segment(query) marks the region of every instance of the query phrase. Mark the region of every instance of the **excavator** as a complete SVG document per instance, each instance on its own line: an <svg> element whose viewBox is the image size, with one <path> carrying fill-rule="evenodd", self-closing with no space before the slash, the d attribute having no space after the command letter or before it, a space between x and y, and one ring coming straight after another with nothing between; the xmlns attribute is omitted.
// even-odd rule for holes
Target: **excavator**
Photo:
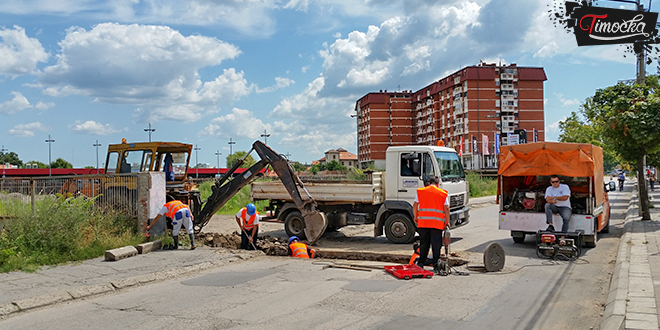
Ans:
<svg viewBox="0 0 660 330"><path fill-rule="evenodd" d="M109 144L106 160L105 174L117 174L98 178L92 187L81 187L71 183L72 189L89 197L99 196L98 202L118 210L137 203L137 182L126 178L131 173L146 171L163 171L166 175L166 194L189 205L194 217L194 229L197 234L211 219L213 215L243 187L251 182L264 169L270 165L285 186L304 218L305 226L304 230L309 244L314 244L326 230L327 220L323 212L319 212L317 203L305 188L303 183L290 166L286 159L258 140L253 143L252 148L243 158L238 160L227 172L217 179L212 187L212 195L202 202L199 191L193 183L188 181L189 164L193 146L189 144L173 142L149 142L127 143L124 138L121 144ZM237 171L251 152L255 150L261 159L255 164L238 175ZM305 194L301 195L301 189Z"/></svg>

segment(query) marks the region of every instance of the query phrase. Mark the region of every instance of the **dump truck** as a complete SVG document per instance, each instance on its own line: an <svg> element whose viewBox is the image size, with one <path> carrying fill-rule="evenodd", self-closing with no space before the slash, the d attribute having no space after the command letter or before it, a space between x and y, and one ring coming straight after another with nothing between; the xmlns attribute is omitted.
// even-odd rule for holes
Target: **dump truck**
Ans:
<svg viewBox="0 0 660 330"><path fill-rule="evenodd" d="M584 240L584 245L588 247L596 247L598 232L607 233L609 229L610 206L607 194L609 185L604 184L603 154L602 148L590 144L547 142L538 142L501 147L498 175L499 230L509 230L515 243L523 243L527 234L536 234L547 227L545 211L545 190L550 184L550 175L558 175L561 183L567 184L571 191L570 199L572 210L568 231L580 233ZM556 213L553 217L553 224L561 226L564 220Z"/></svg>
<svg viewBox="0 0 660 330"><path fill-rule="evenodd" d="M374 236L381 236L384 232L389 241L396 243L411 243L415 237L416 227L414 221L412 206L416 195L416 189L423 187L431 176L437 176L441 179L440 188L448 190L450 201L450 226L454 228L466 225L469 221L469 186L459 157L454 149L440 146L403 146L389 147L386 152L386 172L373 172L371 181L304 181L305 189L315 198L319 210L325 214L329 230L333 230L349 225L374 224ZM280 182L264 182L256 181L251 184L251 200L269 200L268 208L271 217L284 223L285 232L290 236L304 236L305 225L301 211L293 202Z"/></svg>

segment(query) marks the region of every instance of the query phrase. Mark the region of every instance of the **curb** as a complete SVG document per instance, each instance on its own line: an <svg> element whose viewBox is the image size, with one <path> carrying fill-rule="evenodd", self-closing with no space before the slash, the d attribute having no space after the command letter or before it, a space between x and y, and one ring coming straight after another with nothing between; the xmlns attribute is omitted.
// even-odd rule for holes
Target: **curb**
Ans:
<svg viewBox="0 0 660 330"><path fill-rule="evenodd" d="M250 252L227 255L220 255L218 260L201 262L201 263L178 267L172 269L139 275L104 283L78 287L73 289L15 301L0 306L0 317L5 317L9 315L37 308L56 304L62 302L80 299L115 291L122 289L145 284L152 282L167 280L176 277L207 270L232 262L239 260L246 260L259 255L255 252L249 253Z"/></svg>
<svg viewBox="0 0 660 330"><path fill-rule="evenodd" d="M632 219L636 217L635 212L637 209L637 191L634 189L627 209L623 226L624 232L621 237L617 254L615 266L613 271L600 329L603 330L617 330L624 329L627 303L630 262L630 252L628 242L631 238Z"/></svg>

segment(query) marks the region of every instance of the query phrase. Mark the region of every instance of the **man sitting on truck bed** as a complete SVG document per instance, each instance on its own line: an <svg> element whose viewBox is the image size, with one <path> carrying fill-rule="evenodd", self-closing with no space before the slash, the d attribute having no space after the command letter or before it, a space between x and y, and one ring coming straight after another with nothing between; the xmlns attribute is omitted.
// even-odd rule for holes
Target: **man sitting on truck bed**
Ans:
<svg viewBox="0 0 660 330"><path fill-rule="evenodd" d="M568 185L560 183L559 175L551 175L550 180L551 186L548 187L545 192L545 197L546 203L545 205L546 221L549 226L546 230L551 232L555 231L553 224L553 214L559 214L563 221L562 232L567 232L572 211L570 200L571 191Z"/></svg>

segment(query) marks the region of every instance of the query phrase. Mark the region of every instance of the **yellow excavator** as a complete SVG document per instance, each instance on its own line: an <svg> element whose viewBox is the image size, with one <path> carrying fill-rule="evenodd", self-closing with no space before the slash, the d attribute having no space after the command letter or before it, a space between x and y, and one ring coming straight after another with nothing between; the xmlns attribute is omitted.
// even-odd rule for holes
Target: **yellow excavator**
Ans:
<svg viewBox="0 0 660 330"><path fill-rule="evenodd" d="M254 142L251 150L221 177L217 179L212 187L212 195L202 202L199 192L193 183L187 181L191 154L193 146L189 144L172 142L150 142L128 143L124 140L121 144L108 145L105 170L106 174L119 174L146 171L163 171L166 175L166 194L189 205L194 217L194 227L196 234L208 223L213 215L235 194L243 187L251 182L269 164L277 174L302 214L305 222L305 233L309 244L314 244L324 232L327 226L325 215L319 211L316 201L308 193L303 184L285 159L260 141ZM103 194L99 201L108 203L115 200L117 196L124 196L120 203L131 204L131 199L136 199L137 185L134 181L122 180L123 175L117 175L107 179L96 190ZM237 170L244 163L245 159L252 151L256 151L261 159L239 175L235 175ZM306 194L301 195L299 188Z"/></svg>

